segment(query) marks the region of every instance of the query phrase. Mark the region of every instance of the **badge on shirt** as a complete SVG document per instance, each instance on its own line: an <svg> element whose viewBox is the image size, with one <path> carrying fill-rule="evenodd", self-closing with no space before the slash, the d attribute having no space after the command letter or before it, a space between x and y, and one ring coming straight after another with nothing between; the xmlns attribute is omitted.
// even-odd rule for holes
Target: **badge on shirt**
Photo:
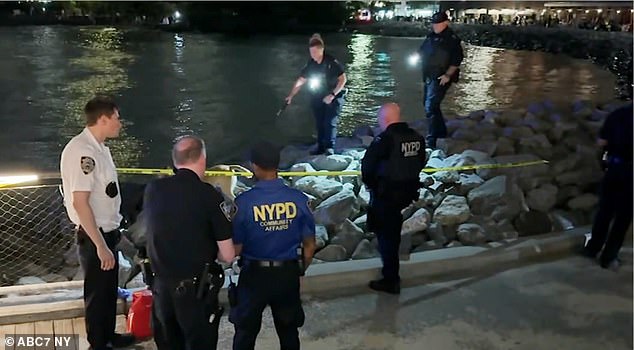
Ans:
<svg viewBox="0 0 634 350"><path fill-rule="evenodd" d="M220 208L222 212L225 216L230 223L237 212L237 208L233 202L229 201L224 201L220 204Z"/></svg>
<svg viewBox="0 0 634 350"><path fill-rule="evenodd" d="M86 156L82 156L81 159L81 168L84 174L89 174L94 170L95 166L95 161L92 157Z"/></svg>

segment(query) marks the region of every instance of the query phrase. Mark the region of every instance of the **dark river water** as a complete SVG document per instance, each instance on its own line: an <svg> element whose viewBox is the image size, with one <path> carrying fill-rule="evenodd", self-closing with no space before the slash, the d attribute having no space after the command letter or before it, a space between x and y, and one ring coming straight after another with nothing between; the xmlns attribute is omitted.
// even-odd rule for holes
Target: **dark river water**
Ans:
<svg viewBox="0 0 634 350"><path fill-rule="evenodd" d="M0 28L0 125L0 171L34 170L57 171L60 153L65 143L83 128L82 107L97 91L114 95L120 105L124 126L120 138L108 142L118 167L165 167L169 165L171 141L183 133L199 133L207 142L208 164L240 162L253 139L267 137L281 143L311 143L315 129L305 93L301 93L279 119L275 114L308 57L307 38L303 36L264 36L245 39L206 34L176 34L145 30L98 27L40 27ZM443 105L446 116L465 114L472 110L485 109L505 110L525 107L528 103L548 98L558 103L580 99L607 100L613 95L614 76L589 62L537 52L524 52L467 46L460 83L452 87ZM349 134L357 125L373 123L379 105L390 100L400 102L405 120L424 118L419 69L408 65L407 58L420 44L420 38L394 38L344 34L324 35L328 51L346 65L349 92L340 123L340 134Z"/></svg>

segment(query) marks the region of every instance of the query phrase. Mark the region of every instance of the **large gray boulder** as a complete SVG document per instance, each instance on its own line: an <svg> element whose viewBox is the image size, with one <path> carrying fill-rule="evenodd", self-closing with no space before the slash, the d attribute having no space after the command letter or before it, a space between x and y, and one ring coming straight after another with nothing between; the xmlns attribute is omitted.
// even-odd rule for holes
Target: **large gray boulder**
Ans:
<svg viewBox="0 0 634 350"><path fill-rule="evenodd" d="M307 176L301 178L295 182L295 188L312 195L321 199L325 199L331 196L336 193L340 192L343 188L343 184L333 180L322 177L312 176Z"/></svg>
<svg viewBox="0 0 634 350"><path fill-rule="evenodd" d="M447 226L461 224L467 221L471 215L468 203L465 197L453 195L449 195L443 200L438 208L434 212L434 221L442 225Z"/></svg>
<svg viewBox="0 0 634 350"><path fill-rule="evenodd" d="M364 232L352 222L350 220L346 219L343 224L336 228L334 237L331 240L331 244L339 245L343 246L350 257L355 250L357 246L361 241L364 237Z"/></svg>
<svg viewBox="0 0 634 350"><path fill-rule="evenodd" d="M420 208L410 217L406 220L403 223L401 231L401 235L409 234L413 234L413 233L425 231L430 220L430 215L428 211L424 208Z"/></svg>
<svg viewBox="0 0 634 350"><path fill-rule="evenodd" d="M478 215L490 215L494 220L499 221L503 219L513 219L523 210L528 210L522 190L507 176L498 176L487 181L480 186L469 192L468 197L468 202L472 213Z"/></svg>
<svg viewBox="0 0 634 350"><path fill-rule="evenodd" d="M331 262L342 261L347 260L348 254L345 248L340 245L330 244L315 254L315 258L319 260L327 262Z"/></svg>
<svg viewBox="0 0 634 350"><path fill-rule="evenodd" d="M346 169L352 161L354 159L350 156L338 155L320 155L311 159L310 163L314 168L318 170L337 171L342 171Z"/></svg>
<svg viewBox="0 0 634 350"><path fill-rule="evenodd" d="M352 216L359 211L359 208L355 194L351 188L345 185L342 190L319 204L314 212L315 222L326 226L333 225L338 225L344 222L348 218Z"/></svg>
<svg viewBox="0 0 634 350"><path fill-rule="evenodd" d="M558 188L551 184L546 184L539 187L528 192L527 195L526 201L529 208L538 211L546 213L550 211L555 205L557 200L557 196Z"/></svg>
<svg viewBox="0 0 634 350"><path fill-rule="evenodd" d="M351 256L352 260L364 259L373 258L380 256L379 252L372 244L369 240L363 238L359 243L354 251Z"/></svg>
<svg viewBox="0 0 634 350"><path fill-rule="evenodd" d="M458 228L457 235L458 239L462 244L467 245L475 245L482 244L486 242L486 236L484 235L484 231L481 226L476 224L467 223L465 224L461 224Z"/></svg>

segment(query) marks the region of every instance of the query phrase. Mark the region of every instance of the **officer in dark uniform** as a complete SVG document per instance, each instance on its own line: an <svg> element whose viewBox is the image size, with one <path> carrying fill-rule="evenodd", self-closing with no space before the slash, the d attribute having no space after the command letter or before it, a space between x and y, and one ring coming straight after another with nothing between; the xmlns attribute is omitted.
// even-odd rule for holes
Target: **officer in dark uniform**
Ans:
<svg viewBox="0 0 634 350"><path fill-rule="evenodd" d="M319 34L314 34L309 41L309 49L311 58L301 71L300 76L286 99L287 104L290 104L293 98L299 91L304 84L308 83L311 96L310 104L315 118L317 131L317 148L310 153L333 155L337 133L338 116L341 112L344 100L346 77L343 65L331 55L324 53L324 42Z"/></svg>
<svg viewBox="0 0 634 350"><path fill-rule="evenodd" d="M231 234L231 204L224 201L223 195L210 185L201 181L206 167L206 155L204 143L199 137L186 136L177 140L172 151L173 164L177 170L175 175L153 181L147 185L144 198L144 214L147 227L147 249L154 276L152 288L155 329L161 331L155 337L158 348L171 350L216 349L220 317L223 310L219 307L217 294L224 281L222 268L215 262L217 258L225 262L231 262L235 255Z"/></svg>
<svg viewBox="0 0 634 350"><path fill-rule="evenodd" d="M256 145L251 152L251 161L254 174L258 181L252 189L243 193L236 198L235 202L237 209L233 222L235 250L241 257L240 262L242 267L235 297L233 301L229 320L235 325L234 350L253 350L261 325L261 315L267 304L271 307L274 323L280 342L280 348L284 350L301 349L297 329L303 325L305 317L300 298L300 276L310 264L316 247L315 238L315 223L308 205L309 200L302 192L285 185L282 179L278 179L277 170L280 161L279 148L267 142L263 142ZM303 245L303 254L298 255L299 246Z"/></svg>
<svg viewBox="0 0 634 350"><path fill-rule="evenodd" d="M445 121L440 106L451 83L458 81L459 67L463 59L463 53L461 41L449 26L448 16L443 12L438 12L432 16L432 30L425 39L419 49L422 62L422 75L424 86L425 110L428 123L427 143L429 147L435 148L437 138L446 138L447 132Z"/></svg>
<svg viewBox="0 0 634 350"><path fill-rule="evenodd" d="M375 290L396 294L400 294L399 259L399 248L401 240L402 217L401 211L418 198L418 191L420 187L419 175L425 164L425 143L424 138L405 123L400 121L400 109L396 103L389 103L380 108L378 118L378 122L382 132L373 142L367 150L362 162L362 180L370 192L371 196L367 222L368 228L376 234L383 263L383 279L371 281L368 286Z"/></svg>
<svg viewBox="0 0 634 350"><path fill-rule="evenodd" d="M604 248L599 260L602 267L616 270L620 264L617 258L618 253L623 243L626 231L632 222L633 203L632 205L633 191L633 105L630 103L609 114L600 130L598 144L607 152L606 171L602 182L599 206L593 225L591 238L584 250L584 254L594 258Z"/></svg>

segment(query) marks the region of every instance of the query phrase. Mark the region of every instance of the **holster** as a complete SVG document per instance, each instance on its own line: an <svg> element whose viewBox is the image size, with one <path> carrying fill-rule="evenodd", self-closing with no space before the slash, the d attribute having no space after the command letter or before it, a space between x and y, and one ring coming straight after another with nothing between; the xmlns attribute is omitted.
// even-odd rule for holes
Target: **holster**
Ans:
<svg viewBox="0 0 634 350"><path fill-rule="evenodd" d="M220 319L224 312L224 308L219 305L218 294L224 283L224 272L221 266L215 262L213 263L206 263L200 276L196 280L196 298L204 301L211 311L209 322L213 324L218 328L219 326Z"/></svg>
<svg viewBox="0 0 634 350"><path fill-rule="evenodd" d="M229 304L232 308L238 305L238 295L237 286L230 277L230 280L228 288L228 298Z"/></svg>
<svg viewBox="0 0 634 350"><path fill-rule="evenodd" d="M138 258L139 256L142 273L143 279L146 285L152 288L154 281L154 275L149 258L144 247L138 250L137 254Z"/></svg>

